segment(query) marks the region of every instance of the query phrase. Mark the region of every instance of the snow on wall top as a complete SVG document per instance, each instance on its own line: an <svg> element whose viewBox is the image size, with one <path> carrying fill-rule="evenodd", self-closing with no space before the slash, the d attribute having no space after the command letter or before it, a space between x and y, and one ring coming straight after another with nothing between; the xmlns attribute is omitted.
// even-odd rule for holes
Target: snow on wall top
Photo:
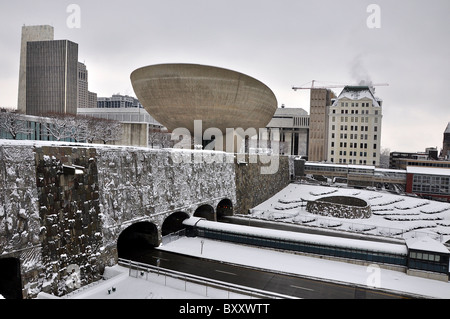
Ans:
<svg viewBox="0 0 450 319"><path fill-rule="evenodd" d="M407 173L410 174L416 174L433 175L437 175L450 176L450 169L443 168L423 167L408 166L407 169Z"/></svg>
<svg viewBox="0 0 450 319"><path fill-rule="evenodd" d="M214 222L191 218L183 222L183 224L192 226L196 225L207 229L229 231L244 235L250 235L282 240L295 241L300 241L306 243L320 245L325 245L335 247L357 249L361 250L396 254L403 255L407 255L407 249L406 245L386 243L377 242L366 240L360 240L337 237L311 234L277 230L239 225Z"/></svg>
<svg viewBox="0 0 450 319"><path fill-rule="evenodd" d="M423 236L415 239L410 239L406 241L406 243L409 249L410 249L435 252L439 253L450 254L450 251L441 243L427 236Z"/></svg>

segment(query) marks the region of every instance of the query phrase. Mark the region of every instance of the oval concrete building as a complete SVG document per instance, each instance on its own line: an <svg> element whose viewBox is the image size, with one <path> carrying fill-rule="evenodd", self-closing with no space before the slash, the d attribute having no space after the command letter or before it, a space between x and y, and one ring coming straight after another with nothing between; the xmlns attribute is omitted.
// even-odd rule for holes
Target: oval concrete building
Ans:
<svg viewBox="0 0 450 319"><path fill-rule="evenodd" d="M203 130L210 128L219 128L225 137L226 128L241 128L245 130L249 128L265 128L273 116L277 108L277 100L273 92L263 83L247 75L234 71L216 67L194 64L158 64L137 69L131 75L131 80L136 96L147 111L159 122L171 131L180 128L185 128L194 134L194 120L201 120Z"/></svg>

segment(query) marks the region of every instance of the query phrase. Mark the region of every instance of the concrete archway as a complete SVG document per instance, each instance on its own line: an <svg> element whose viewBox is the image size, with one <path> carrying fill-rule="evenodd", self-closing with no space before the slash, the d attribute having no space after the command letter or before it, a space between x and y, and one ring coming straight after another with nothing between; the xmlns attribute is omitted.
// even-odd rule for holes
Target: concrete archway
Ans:
<svg viewBox="0 0 450 319"><path fill-rule="evenodd" d="M184 220L190 217L188 213L182 212L177 212L168 216L164 221L162 225L162 236L165 236L172 233L176 232L185 228L185 227L182 223Z"/></svg>
<svg viewBox="0 0 450 319"><path fill-rule="evenodd" d="M16 258L0 258L0 294L6 299L23 299L22 290L22 283L20 267L20 260Z"/></svg>
<svg viewBox="0 0 450 319"><path fill-rule="evenodd" d="M226 199L221 200L217 206L217 211L216 209L217 215L217 220L219 221L223 220L224 217L229 216L233 216L233 205L232 201L226 198Z"/></svg>
<svg viewBox="0 0 450 319"><path fill-rule="evenodd" d="M195 211L193 216L197 217L204 218L211 221L217 221L213 206L207 205L201 205Z"/></svg>
<svg viewBox="0 0 450 319"><path fill-rule="evenodd" d="M118 257L128 259L139 253L141 251L151 248L159 246L159 241L158 230L156 225L150 222L140 222L130 226L123 231L119 236L117 243Z"/></svg>

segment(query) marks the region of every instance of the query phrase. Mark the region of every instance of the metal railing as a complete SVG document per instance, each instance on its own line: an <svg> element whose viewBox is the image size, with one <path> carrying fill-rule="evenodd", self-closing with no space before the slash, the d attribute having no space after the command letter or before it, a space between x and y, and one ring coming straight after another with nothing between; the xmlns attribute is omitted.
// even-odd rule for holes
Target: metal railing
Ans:
<svg viewBox="0 0 450 319"><path fill-rule="evenodd" d="M181 229L180 231L174 232L162 237L162 244L165 245L175 241L181 238L186 236L186 229Z"/></svg>
<svg viewBox="0 0 450 319"><path fill-rule="evenodd" d="M159 267L143 263L125 259L119 258L118 264L129 269L129 276L133 276L136 278L140 278L144 280L148 280L148 273L158 274L158 276L164 276L164 285L167 286L168 284L167 278L172 278L180 281L184 283L184 290L188 292L188 283L200 286L204 288L203 292L207 298L209 292L211 297L211 289L217 289L227 293L227 298L230 299L232 293L240 295L245 295L251 298L272 299L295 299L294 297L276 293L228 283L207 278L184 273L167 269L163 269Z"/></svg>

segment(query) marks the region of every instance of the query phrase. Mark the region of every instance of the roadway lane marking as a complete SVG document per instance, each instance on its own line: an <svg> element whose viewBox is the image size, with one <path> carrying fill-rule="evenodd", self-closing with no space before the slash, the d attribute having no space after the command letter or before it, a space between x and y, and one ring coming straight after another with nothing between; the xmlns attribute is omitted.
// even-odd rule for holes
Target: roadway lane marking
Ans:
<svg viewBox="0 0 450 319"><path fill-rule="evenodd" d="M289 286L293 288L300 289L310 291L314 291L314 289L307 288L293 285L291 285Z"/></svg>
<svg viewBox="0 0 450 319"><path fill-rule="evenodd" d="M218 270L214 270L217 272L226 274L230 275L237 276L237 274L229 272Z"/></svg>

